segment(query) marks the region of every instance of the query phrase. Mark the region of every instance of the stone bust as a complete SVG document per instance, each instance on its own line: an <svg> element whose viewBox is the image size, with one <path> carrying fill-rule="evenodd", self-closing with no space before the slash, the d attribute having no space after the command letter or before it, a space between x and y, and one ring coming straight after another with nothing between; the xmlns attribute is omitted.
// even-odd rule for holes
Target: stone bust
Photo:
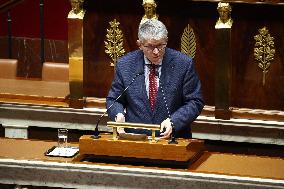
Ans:
<svg viewBox="0 0 284 189"><path fill-rule="evenodd" d="M83 9L83 4L84 0L70 0L70 1L72 8L68 15L68 18L76 18L83 19L85 11Z"/></svg>
<svg viewBox="0 0 284 189"><path fill-rule="evenodd" d="M154 0L143 0L143 3L142 4L144 8L145 14L142 18L141 22L140 23L140 24L144 23L147 19L158 19L158 15L156 13L156 9L157 5Z"/></svg>
<svg viewBox="0 0 284 189"><path fill-rule="evenodd" d="M228 4L230 3L225 3L219 2L218 5L217 9L219 14L219 17L217 22L216 23L215 28L231 28L233 23L233 20L231 18L231 13L232 9L230 5Z"/></svg>

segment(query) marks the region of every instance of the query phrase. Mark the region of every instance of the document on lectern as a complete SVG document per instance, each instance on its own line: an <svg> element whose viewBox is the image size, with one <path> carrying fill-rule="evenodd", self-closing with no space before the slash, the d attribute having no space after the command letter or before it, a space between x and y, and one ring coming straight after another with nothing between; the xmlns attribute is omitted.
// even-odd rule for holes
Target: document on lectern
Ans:
<svg viewBox="0 0 284 189"><path fill-rule="evenodd" d="M72 157L76 155L79 151L79 148L77 147L60 147L54 146L45 153L46 156L63 157Z"/></svg>

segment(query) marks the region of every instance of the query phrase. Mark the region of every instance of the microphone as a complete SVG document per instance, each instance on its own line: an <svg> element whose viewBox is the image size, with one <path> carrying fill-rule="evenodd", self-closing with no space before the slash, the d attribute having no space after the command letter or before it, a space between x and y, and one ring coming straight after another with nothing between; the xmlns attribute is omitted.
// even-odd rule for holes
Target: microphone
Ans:
<svg viewBox="0 0 284 189"><path fill-rule="evenodd" d="M114 101L107 109L100 117L97 122L96 125L94 133L94 135L90 137L93 139L97 139L101 137L100 135L99 137L99 133L98 126L102 118L103 117L104 117L107 112L121 97L128 89L133 83L136 79L137 77L145 73L144 72L143 70L142 72L135 74L135 75L132 79L130 83L122 92Z"/></svg>
<svg viewBox="0 0 284 189"><path fill-rule="evenodd" d="M166 108L168 115L168 117L170 120L172 128L171 138L168 142L168 144L178 144L178 143L175 139L175 127L172 122L171 119L171 117L167 101L167 99L166 99L163 87L161 80L160 81L160 87L162 92L163 98ZM158 76L159 78L159 73Z"/></svg>

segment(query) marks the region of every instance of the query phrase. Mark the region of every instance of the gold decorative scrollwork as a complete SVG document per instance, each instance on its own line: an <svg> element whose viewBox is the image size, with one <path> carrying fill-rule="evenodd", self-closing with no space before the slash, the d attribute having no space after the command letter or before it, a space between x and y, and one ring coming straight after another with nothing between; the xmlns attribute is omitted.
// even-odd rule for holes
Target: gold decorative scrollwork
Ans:
<svg viewBox="0 0 284 189"><path fill-rule="evenodd" d="M271 37L269 32L266 27L262 27L264 28L259 29L259 34L254 36L255 41L256 41L254 50L254 54L255 58L258 62L258 67L262 69L263 73L263 75L262 84L265 85L265 81L266 75L268 72L271 62L274 58L275 50L273 47L274 47L274 37Z"/></svg>
<svg viewBox="0 0 284 189"><path fill-rule="evenodd" d="M110 67L111 66L115 66L115 64L117 60L120 56L124 55L125 51L123 47L123 34L121 30L118 27L120 23L116 21L116 19L112 20L114 21L109 22L111 28L109 29L107 29L107 33L106 35L107 41L104 41L106 50L105 51L110 57L112 60Z"/></svg>
<svg viewBox="0 0 284 189"><path fill-rule="evenodd" d="M193 58L195 57L196 49L196 45L195 36L193 30L190 26L191 25L187 25L187 27L185 28L181 38L181 52L182 52L192 57Z"/></svg>

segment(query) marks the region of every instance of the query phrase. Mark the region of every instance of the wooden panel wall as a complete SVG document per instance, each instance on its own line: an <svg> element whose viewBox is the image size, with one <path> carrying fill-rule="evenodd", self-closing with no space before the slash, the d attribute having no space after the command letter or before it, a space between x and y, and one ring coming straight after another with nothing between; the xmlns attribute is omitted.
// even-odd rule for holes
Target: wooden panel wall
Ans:
<svg viewBox="0 0 284 189"><path fill-rule="evenodd" d="M85 80L84 85L86 95L91 96L102 97L106 96L113 77L113 67L109 67L110 58L104 53L104 42L106 34L106 30L109 26L108 22L113 20L115 17L120 23L120 28L124 34L124 47L127 52L137 49L136 43L138 26L143 15L144 11L140 1L121 1L119 2L112 0L107 4L100 1L87 1L86 7L87 11L85 19L84 32L84 48ZM171 4L166 4L162 1L158 3L158 9L159 19L165 23L169 30L169 38L168 47L180 50L180 38L184 29L187 25L189 23L196 33L196 39L198 46L195 60L197 69L200 70L204 67L206 68L205 72L199 72L200 76L207 85L203 88L207 104L214 105L214 78L212 72L214 72L213 56L211 52L214 40L214 35L207 35L211 27L214 27L215 21L209 16L216 14L214 8L205 3L198 4L194 4L183 1L179 5ZM180 7L187 7L187 9L180 9ZM169 8L172 11L164 11ZM204 12L207 14L200 14Z"/></svg>
<svg viewBox="0 0 284 189"><path fill-rule="evenodd" d="M247 4L235 4L233 8L234 24L232 32L232 51L233 63L232 86L232 106L250 108L278 110L284 110L284 32L284 6ZM258 67L253 54L255 42L254 36L258 34L258 30L264 26L268 29L271 35L274 39L276 52L269 71L266 78L266 82L264 86L262 84L262 70Z"/></svg>
<svg viewBox="0 0 284 189"><path fill-rule="evenodd" d="M277 110L284 110L284 28L284 5L280 5L235 3L231 3L232 9L232 17L234 21L232 29L232 57L231 106L243 108ZM91 96L104 98L106 96L113 78L113 72L114 68L108 65L111 60L105 52L104 43L106 39L106 30L109 26L109 22L116 18L120 23L120 28L123 32L124 36L124 47L127 52L137 49L136 43L137 37L137 30L140 20L144 13L142 5L142 0L124 0L120 1L114 0L85 0L85 4L86 14L84 20L84 90L85 96ZM156 0L158 5L157 10L159 17L166 25L169 31L169 41L168 46L175 49L180 50L180 38L185 27L189 24L194 29L197 45L197 50L194 61L202 83L203 92L206 105L215 105L215 67L216 63L215 54L215 41L216 37L214 25L218 17L217 9L217 2L201 2L185 0L168 1L160 0ZM13 38L13 58L19 58L18 76L28 78L32 77L41 78L40 49L40 42L38 38L14 37ZM267 76L265 86L262 85L262 72L258 67L253 55L253 50L255 42L253 37L258 33L258 29L266 26L275 40L275 45L276 53ZM45 55L46 61L68 62L67 41L63 40L46 39L45 46ZM0 58L7 58L7 37L0 37ZM70 8L69 2L65 6ZM62 18L57 19L66 19L66 15Z"/></svg>
<svg viewBox="0 0 284 189"><path fill-rule="evenodd" d="M235 3L232 3L232 17L234 21L232 32L232 81L231 106L238 107L284 110L284 34L284 6ZM104 51L104 40L106 40L106 30L110 25L107 23L115 19L120 22L120 28L123 32L124 36L124 47L127 52L137 49L136 43L137 37L137 28L144 11L140 1L126 0L122 1L110 0L106 3L102 0L85 0L85 6L87 11L84 20L84 90L86 96L104 97L106 96L113 78L113 67L108 66L111 60ZM215 29L214 27L218 17L217 9L217 2L196 2L184 0L170 1L157 0L157 11L160 20L164 22L169 31L169 40L168 47L180 50L180 38L185 27L189 24L193 29L195 33L197 45L197 50L194 61L201 80L206 105L214 105L215 54ZM258 34L258 29L266 26L275 40L276 53L267 76L266 84L262 87L262 71L258 67L253 55L253 50L255 42L254 35Z"/></svg>
<svg viewBox="0 0 284 189"><path fill-rule="evenodd" d="M12 58L18 59L18 67L17 76L24 78L34 78L41 79L41 71L42 67L40 50L41 46L40 35L40 1L30 0L25 0L10 9L11 19L12 50ZM44 32L45 40L44 45L45 53L45 61L60 62L64 62L68 63L68 32L67 15L71 8L70 1L68 0L61 0L59 1L44 1ZM8 31L8 19L6 11L0 12L0 16L1 20L0 25L0 58L9 58ZM1 5L9 0L0 0L0 5Z"/></svg>
<svg viewBox="0 0 284 189"><path fill-rule="evenodd" d="M13 54L12 58L18 59L18 63L17 76L21 78L33 78L40 79L41 75L42 65L40 61L40 44L41 42L39 38L14 37L12 39L12 50ZM68 63L68 42L63 40L45 39L45 61L54 62L59 62ZM0 37L0 58L8 58L8 41L7 37Z"/></svg>

